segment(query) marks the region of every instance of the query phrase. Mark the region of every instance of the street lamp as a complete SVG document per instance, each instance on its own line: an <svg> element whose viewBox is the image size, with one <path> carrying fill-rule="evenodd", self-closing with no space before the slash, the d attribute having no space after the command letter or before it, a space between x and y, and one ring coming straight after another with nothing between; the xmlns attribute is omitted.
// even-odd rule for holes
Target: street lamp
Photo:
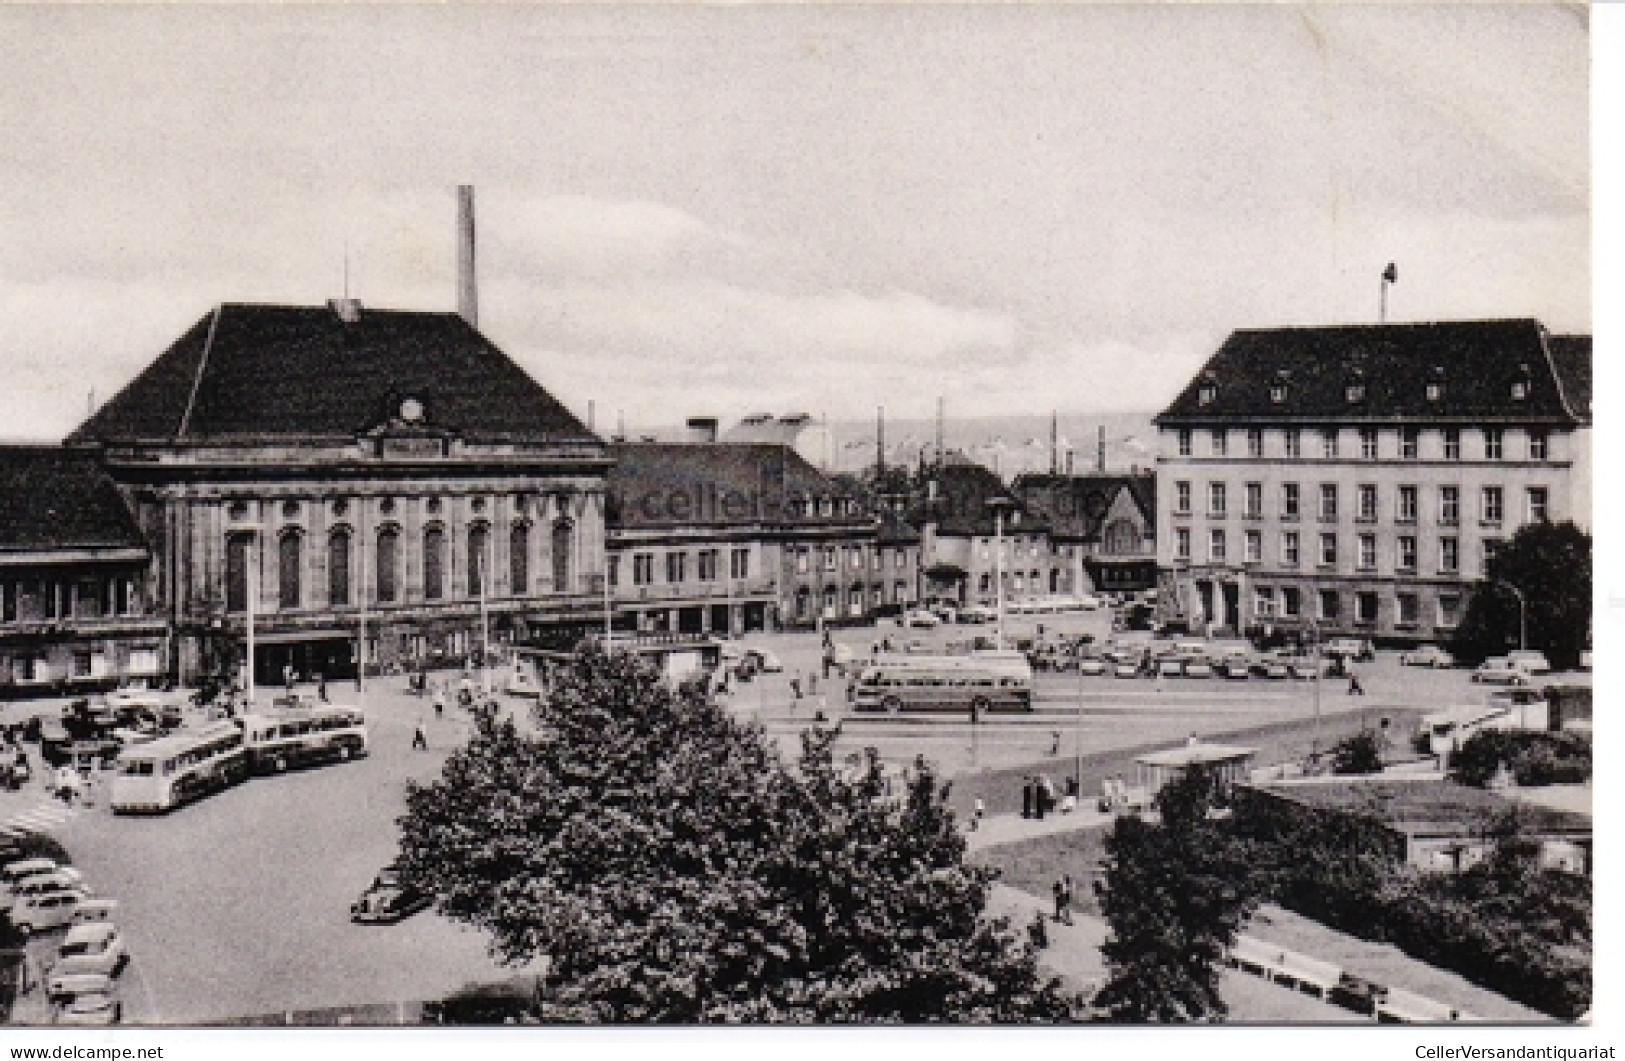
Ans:
<svg viewBox="0 0 1625 1061"><path fill-rule="evenodd" d="M995 519L995 555L996 629L997 648L1002 651L1005 643L1004 630L1005 604L1004 605L1003 556L1003 541L1002 536L1004 511L1014 507L1013 501L1003 495L986 500L985 505L993 511Z"/></svg>
<svg viewBox="0 0 1625 1061"><path fill-rule="evenodd" d="M1502 587L1512 592L1518 601L1520 613L1519 638L1519 651L1527 650L1527 601L1524 593L1516 586L1506 580L1496 579L1493 584Z"/></svg>

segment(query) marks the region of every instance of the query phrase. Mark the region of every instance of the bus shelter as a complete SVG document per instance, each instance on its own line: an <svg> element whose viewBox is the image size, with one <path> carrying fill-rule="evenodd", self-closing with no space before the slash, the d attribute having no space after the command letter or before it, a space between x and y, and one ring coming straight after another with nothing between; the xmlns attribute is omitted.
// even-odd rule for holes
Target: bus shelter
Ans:
<svg viewBox="0 0 1625 1061"><path fill-rule="evenodd" d="M1165 784L1181 776L1192 767L1202 767L1213 777L1216 788L1222 792L1238 781L1248 779L1257 748L1202 742L1193 737L1186 745L1145 754L1135 758L1138 786L1151 797L1155 796Z"/></svg>

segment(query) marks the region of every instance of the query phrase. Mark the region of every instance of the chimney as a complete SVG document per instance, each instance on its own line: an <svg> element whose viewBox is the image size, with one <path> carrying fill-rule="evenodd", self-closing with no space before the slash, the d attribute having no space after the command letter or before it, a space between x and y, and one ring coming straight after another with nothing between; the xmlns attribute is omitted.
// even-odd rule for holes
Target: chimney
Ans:
<svg viewBox="0 0 1625 1061"><path fill-rule="evenodd" d="M587 427L590 433L595 431L595 400L589 399L587 422Z"/></svg>
<svg viewBox="0 0 1625 1061"><path fill-rule="evenodd" d="M1071 449L1067 449L1065 457L1065 472L1068 477L1072 476L1074 472L1074 453Z"/></svg>
<svg viewBox="0 0 1625 1061"><path fill-rule="evenodd" d="M1106 429L1105 425L1100 425L1098 431L1097 471L1103 474L1106 470Z"/></svg>
<svg viewBox="0 0 1625 1061"><path fill-rule="evenodd" d="M885 441L884 406L877 408L876 476L877 480L885 474Z"/></svg>
<svg viewBox="0 0 1625 1061"><path fill-rule="evenodd" d="M471 327L478 328L478 313L474 197L474 188L470 185L459 185L458 190L458 215L457 228L458 250L458 313Z"/></svg>
<svg viewBox="0 0 1625 1061"><path fill-rule="evenodd" d="M1050 441L1050 466L1049 471L1052 476L1059 474L1060 465L1058 432L1058 413L1052 410Z"/></svg>
<svg viewBox="0 0 1625 1061"><path fill-rule="evenodd" d="M686 441L692 443L715 443L717 439L719 422L716 417L691 417L686 422Z"/></svg>

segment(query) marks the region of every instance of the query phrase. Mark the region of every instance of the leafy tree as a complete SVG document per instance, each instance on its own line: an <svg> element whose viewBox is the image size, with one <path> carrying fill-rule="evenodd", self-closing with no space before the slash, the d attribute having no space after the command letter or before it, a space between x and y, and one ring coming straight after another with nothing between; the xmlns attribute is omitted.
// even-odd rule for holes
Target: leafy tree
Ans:
<svg viewBox="0 0 1625 1061"><path fill-rule="evenodd" d="M450 756L438 781L410 787L401 840L404 874L436 894L443 913L490 932L495 956L515 966L546 956L530 1017L549 1022L861 1021L1024 1021L1065 1019L1074 1009L1053 980L1040 980L1034 950L1003 922L984 916L993 871L966 866L964 841L929 768L918 762L906 792L889 797L877 756L848 771L835 765L832 730L807 733L798 763L786 765L758 727L740 724L692 686L675 691L635 658L588 649L560 676L527 725L484 713L467 747Z"/></svg>
<svg viewBox="0 0 1625 1061"><path fill-rule="evenodd" d="M1364 729L1340 741L1331 749L1333 773L1346 775L1381 773L1383 766L1380 745L1375 733L1368 729Z"/></svg>
<svg viewBox="0 0 1625 1061"><path fill-rule="evenodd" d="M1527 642L1529 648L1543 650L1555 668L1575 668L1588 638L1592 606L1592 537L1569 522L1559 524L1537 523L1522 527L1505 545L1490 564L1485 579L1476 585L1452 644L1457 658L1472 662L1519 647L1520 607L1517 596L1500 583L1516 586L1527 603Z"/></svg>
<svg viewBox="0 0 1625 1061"><path fill-rule="evenodd" d="M1097 886L1101 909L1112 933L1102 948L1110 975L1093 1002L1108 1021L1140 1023L1172 1023L1223 1019L1227 1009L1218 991L1223 957L1259 898L1248 847L1209 816L1215 789L1211 774L1194 767L1163 788L1154 802L1161 821L1149 822L1134 816L1119 816L1107 838L1104 879Z"/></svg>

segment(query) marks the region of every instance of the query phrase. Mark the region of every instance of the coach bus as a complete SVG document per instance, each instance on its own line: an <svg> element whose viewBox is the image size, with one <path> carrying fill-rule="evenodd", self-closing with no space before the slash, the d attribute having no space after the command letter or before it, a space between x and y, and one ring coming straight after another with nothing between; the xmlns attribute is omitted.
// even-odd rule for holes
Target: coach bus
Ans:
<svg viewBox="0 0 1625 1061"><path fill-rule="evenodd" d="M984 714L991 712L1029 712L1033 709L1031 673L1023 674L1007 665L983 665L957 662L935 668L916 664L904 667L875 666L864 669L853 687L852 708L856 711L896 713L910 711L954 711Z"/></svg>
<svg viewBox="0 0 1625 1061"><path fill-rule="evenodd" d="M109 802L115 813L147 812L160 813L236 784L248 777L248 759L242 729L234 722L224 722L127 747L118 754Z"/></svg>
<svg viewBox="0 0 1625 1061"><path fill-rule="evenodd" d="M368 734L364 714L356 708L334 705L294 707L272 714L248 714L241 720L247 748L250 769L256 773L280 773L292 768L314 763L346 762L367 752Z"/></svg>

